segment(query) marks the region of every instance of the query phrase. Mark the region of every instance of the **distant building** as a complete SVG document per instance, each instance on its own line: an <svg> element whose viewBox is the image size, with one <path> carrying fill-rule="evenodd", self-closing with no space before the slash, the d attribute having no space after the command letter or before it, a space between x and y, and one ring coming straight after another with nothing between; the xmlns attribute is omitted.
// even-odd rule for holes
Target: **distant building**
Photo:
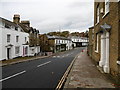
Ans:
<svg viewBox="0 0 120 90"><path fill-rule="evenodd" d="M10 21L0 17L0 60L5 60L12 59L18 57L30 56L29 55L29 44L28 46L29 40L29 34L25 32L24 31L19 25Z"/></svg>
<svg viewBox="0 0 120 90"><path fill-rule="evenodd" d="M50 35L42 34L44 35L40 35L41 51L44 52L51 52L55 53L61 51L69 50L72 49L72 41L69 39L64 37L54 36L48 36Z"/></svg>
<svg viewBox="0 0 120 90"><path fill-rule="evenodd" d="M78 47L87 46L88 44L88 38L86 37L73 36L71 36L67 38L70 38L72 40L73 46L74 47Z"/></svg>
<svg viewBox="0 0 120 90"><path fill-rule="evenodd" d="M92 58L95 60L105 73L111 73L109 74L113 76L118 79L116 80L119 81L120 79L120 1L116 2L110 2L110 0L105 0L105 2L94 2L94 41L92 41L92 36L93 34L91 32L92 28L88 28L90 29L89 40L90 41L89 44L92 45L93 45L93 49Z"/></svg>

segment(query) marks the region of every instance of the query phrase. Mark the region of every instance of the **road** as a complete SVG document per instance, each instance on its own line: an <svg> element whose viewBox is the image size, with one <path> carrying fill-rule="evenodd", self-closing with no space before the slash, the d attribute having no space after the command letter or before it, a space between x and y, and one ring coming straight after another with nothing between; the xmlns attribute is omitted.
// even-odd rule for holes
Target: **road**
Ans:
<svg viewBox="0 0 120 90"><path fill-rule="evenodd" d="M2 67L2 80L1 78L0 83L2 83L2 88L55 88L57 85L59 81L65 72L67 68L78 53L80 53L84 47L81 47L76 49L64 52L60 54L58 54L54 56L46 58L35 60L25 62L12 65L10 65Z"/></svg>

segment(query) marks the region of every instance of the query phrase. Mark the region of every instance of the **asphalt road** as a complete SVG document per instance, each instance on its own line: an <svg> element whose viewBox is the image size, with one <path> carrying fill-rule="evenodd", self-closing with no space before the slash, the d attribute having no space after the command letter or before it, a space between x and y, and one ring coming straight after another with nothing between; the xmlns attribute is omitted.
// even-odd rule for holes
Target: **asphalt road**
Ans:
<svg viewBox="0 0 120 90"><path fill-rule="evenodd" d="M55 88L57 85L59 81L65 72L67 68L78 53L80 53L83 48L84 50L84 47L80 47L82 48L79 48L69 51L59 54L58 54L54 56L42 59L41 59L30 61L25 62L12 65L10 65L2 67L2 80L1 78L0 83L2 83L2 88Z"/></svg>

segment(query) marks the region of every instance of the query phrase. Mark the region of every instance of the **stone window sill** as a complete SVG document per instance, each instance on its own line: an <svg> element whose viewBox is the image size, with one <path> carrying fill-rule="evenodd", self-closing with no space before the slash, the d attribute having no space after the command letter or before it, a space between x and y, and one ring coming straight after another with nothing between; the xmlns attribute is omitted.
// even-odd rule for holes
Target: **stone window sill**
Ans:
<svg viewBox="0 0 120 90"><path fill-rule="evenodd" d="M98 50L95 50L96 53L98 53Z"/></svg>
<svg viewBox="0 0 120 90"><path fill-rule="evenodd" d="M94 25L96 26L100 23L98 22Z"/></svg>
<svg viewBox="0 0 120 90"><path fill-rule="evenodd" d="M110 13L108 12L104 14L102 18L104 18Z"/></svg>

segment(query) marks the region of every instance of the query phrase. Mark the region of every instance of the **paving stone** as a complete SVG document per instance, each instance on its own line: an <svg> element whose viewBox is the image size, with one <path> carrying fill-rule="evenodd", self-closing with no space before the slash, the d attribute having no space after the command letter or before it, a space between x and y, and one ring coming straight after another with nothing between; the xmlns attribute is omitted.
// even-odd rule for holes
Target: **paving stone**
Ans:
<svg viewBox="0 0 120 90"><path fill-rule="evenodd" d="M108 80L107 79L98 69L97 66L94 65L91 60L87 55L86 51L85 51L81 53L80 53L76 59L72 68L65 83L64 88L113 88L115 87L111 84L113 83Z"/></svg>

